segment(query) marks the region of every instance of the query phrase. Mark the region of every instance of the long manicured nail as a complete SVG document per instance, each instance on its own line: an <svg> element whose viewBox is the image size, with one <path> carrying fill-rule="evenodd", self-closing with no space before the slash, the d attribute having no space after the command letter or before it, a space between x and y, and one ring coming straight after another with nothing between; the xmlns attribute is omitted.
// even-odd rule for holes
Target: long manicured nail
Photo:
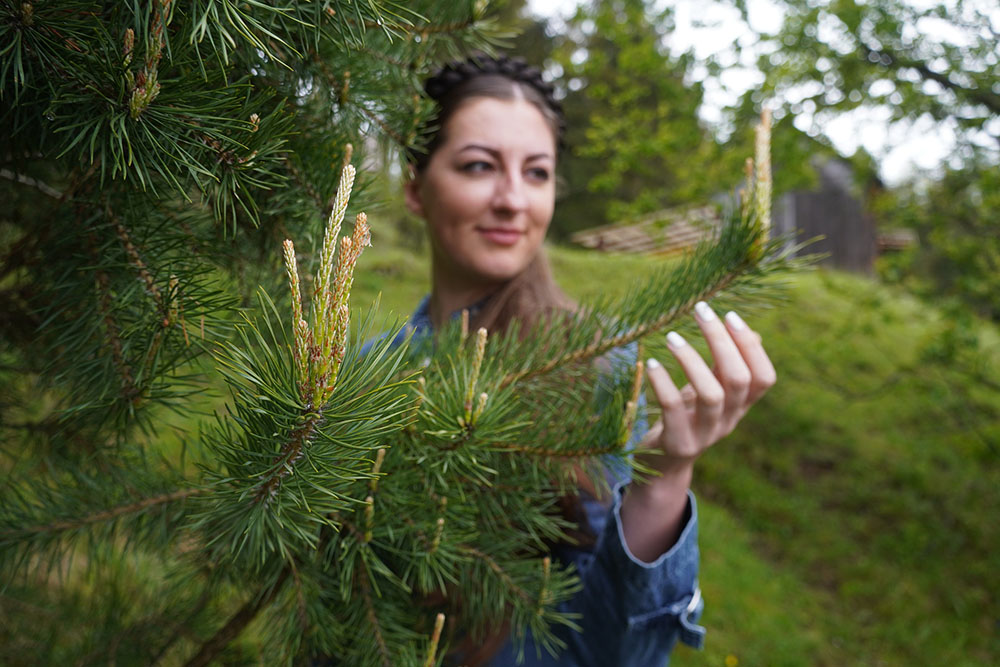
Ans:
<svg viewBox="0 0 1000 667"><path fill-rule="evenodd" d="M661 364L657 360L653 358L648 358L646 364L648 369L653 369L660 368Z"/></svg>
<svg viewBox="0 0 1000 667"><path fill-rule="evenodd" d="M725 318L727 322L734 331L741 331L747 329L747 325L746 324L739 315L732 311L731 311L726 314Z"/></svg>
<svg viewBox="0 0 1000 667"><path fill-rule="evenodd" d="M694 309L699 319L703 322L709 322L716 319L716 315L709 305L703 301L698 301L695 305Z"/></svg>
<svg viewBox="0 0 1000 667"><path fill-rule="evenodd" d="M677 333L672 331L667 334L667 339L669 346L676 349L683 347L687 344L683 337Z"/></svg>

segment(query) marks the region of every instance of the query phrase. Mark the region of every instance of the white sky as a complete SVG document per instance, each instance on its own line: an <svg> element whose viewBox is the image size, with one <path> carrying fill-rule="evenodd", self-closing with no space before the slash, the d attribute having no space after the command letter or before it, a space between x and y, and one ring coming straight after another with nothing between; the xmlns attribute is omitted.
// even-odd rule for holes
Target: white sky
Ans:
<svg viewBox="0 0 1000 667"><path fill-rule="evenodd" d="M879 161L882 179L895 185L920 170L933 170L945 161L955 145L955 137L949 129L926 118L910 126L888 123L888 108L853 111L825 123L820 129L844 155L851 155L861 145ZM677 28L667 40L674 53L692 49L699 59L721 53L738 40L745 44L753 37L735 8L701 0L665 0L673 6ZM748 60L728 68L717 81L705 80L705 99L700 114L710 124L719 120L721 108L735 102L739 95L762 81L762 76L752 64L755 57L748 48L746 55ZM752 28L773 33L780 27L781 11L769 0L748 0L748 14ZM534 14L558 20L570 16L579 4L578 0L528 0L528 7ZM795 123L800 130L809 131L814 122L809 114L799 114ZM707 27L695 27L692 23L695 10L699 22ZM1000 27L1000 8L994 21ZM706 74L695 72L694 76L700 79Z"/></svg>

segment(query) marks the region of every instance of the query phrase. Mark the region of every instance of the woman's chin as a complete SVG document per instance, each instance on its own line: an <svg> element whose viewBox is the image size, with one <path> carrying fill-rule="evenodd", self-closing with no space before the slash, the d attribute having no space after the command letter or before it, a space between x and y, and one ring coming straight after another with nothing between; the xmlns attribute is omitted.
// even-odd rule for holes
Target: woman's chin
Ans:
<svg viewBox="0 0 1000 667"><path fill-rule="evenodd" d="M526 269L530 262L516 261L495 261L484 263L470 267L470 274L477 276L481 282L499 284L507 282L516 277Z"/></svg>

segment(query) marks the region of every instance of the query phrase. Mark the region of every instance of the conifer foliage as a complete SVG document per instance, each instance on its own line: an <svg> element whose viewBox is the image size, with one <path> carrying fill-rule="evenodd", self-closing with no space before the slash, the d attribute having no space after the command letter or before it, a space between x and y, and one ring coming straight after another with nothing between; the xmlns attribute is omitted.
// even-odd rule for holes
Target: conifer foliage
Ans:
<svg viewBox="0 0 1000 667"><path fill-rule="evenodd" d="M0 115L4 131L2 179L0 374L4 480L0 493L0 608L10 621L0 633L3 661L205 665L215 660L275 662L322 656L347 665L440 665L449 646L493 632L508 618L515 639L530 629L544 647L559 649L551 627L574 622L556 607L579 583L547 556L553 544L568 539L558 500L575 489L575 475L599 469L600 454L623 458L639 397L638 370L607 370L592 360L674 324L699 298L746 298L789 263L766 237L769 177L762 159L749 188L761 193L691 258L618 299L587 305L574 317L496 336L455 325L431 340L411 340L398 328L380 336L376 308L361 312L349 303L354 267L370 238L368 219L350 199L357 185L352 146L411 145L429 106L419 93L421 76L436 62L497 37L480 3L288 2L280 5L244 0L0 3ZM230 399L207 427L205 392L225 379ZM350 234L340 235L344 219L355 220Z"/></svg>

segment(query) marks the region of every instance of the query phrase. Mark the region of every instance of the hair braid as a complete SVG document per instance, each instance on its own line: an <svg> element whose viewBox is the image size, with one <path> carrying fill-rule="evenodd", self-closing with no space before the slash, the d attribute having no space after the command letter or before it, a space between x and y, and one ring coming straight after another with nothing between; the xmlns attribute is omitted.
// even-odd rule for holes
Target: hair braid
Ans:
<svg viewBox="0 0 1000 667"><path fill-rule="evenodd" d="M537 67L530 65L521 58L504 55L491 56L481 53L477 53L464 60L447 63L426 80L424 88L428 96L440 104L453 90L474 78L486 75L497 75L528 86L536 91L559 120L559 128L560 140L564 130L564 114L562 105L555 95L555 87L544 79L541 72Z"/></svg>

